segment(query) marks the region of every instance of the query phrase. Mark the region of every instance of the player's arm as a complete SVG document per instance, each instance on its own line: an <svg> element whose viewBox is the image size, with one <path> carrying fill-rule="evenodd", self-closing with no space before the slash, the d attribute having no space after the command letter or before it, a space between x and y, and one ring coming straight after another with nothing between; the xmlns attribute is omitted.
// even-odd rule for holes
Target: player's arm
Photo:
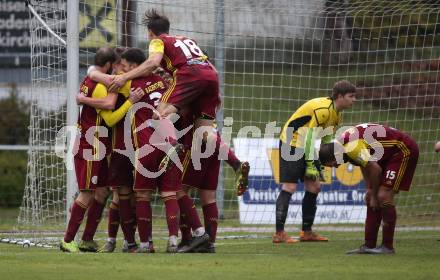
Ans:
<svg viewBox="0 0 440 280"><path fill-rule="evenodd" d="M378 193L380 186L382 174L382 169L378 163L373 161L369 161L365 166L366 167L361 167L362 172L364 176L364 179L368 187L369 186L372 190L372 195L370 198L370 206L373 208L377 208L379 207L378 202Z"/></svg>
<svg viewBox="0 0 440 280"><path fill-rule="evenodd" d="M97 109L108 110L114 110L116 102L117 102L118 94L116 93L108 92L107 96L106 96L102 98L92 98L84 96L82 93L79 93L76 98L78 104L84 104L92 107ZM125 83L123 87L120 88L119 93L123 95L124 97L128 98L130 94L131 80L126 83Z"/></svg>
<svg viewBox="0 0 440 280"><path fill-rule="evenodd" d="M305 172L304 177L311 180L316 180L321 177L320 174L320 170L318 170L316 166L314 161L315 159L315 148L316 132L314 128L317 128L315 127L305 127L307 128L302 128L301 127L300 132L305 133L304 140L304 156L306 164L306 168Z"/></svg>
<svg viewBox="0 0 440 280"><path fill-rule="evenodd" d="M378 163L374 161L371 161L371 156L368 150L368 144L363 140L359 139L345 144L344 146L347 155L352 161L360 166L366 185L372 189L372 196L370 200L370 206L374 208L378 208L377 201L377 196L380 185L382 173L382 169Z"/></svg>
<svg viewBox="0 0 440 280"><path fill-rule="evenodd" d="M319 109L314 109L310 120L307 127L307 131L305 133L304 145L305 159L310 161L315 159L315 145L317 133L318 133L317 129L318 127L325 128L328 121L330 114L328 108L317 108ZM330 136L332 140L334 136Z"/></svg>
<svg viewBox="0 0 440 280"><path fill-rule="evenodd" d="M76 98L77 103L80 104L84 104L97 109L108 110L112 110L116 107L115 106L117 99L117 93L108 93L107 96L100 98L94 98L86 97L83 93L79 93Z"/></svg>
<svg viewBox="0 0 440 280"><path fill-rule="evenodd" d="M101 72L97 70L91 70L89 74L88 75L93 81L104 84L107 88L110 85L114 77L114 75L109 75Z"/></svg>
<svg viewBox="0 0 440 280"><path fill-rule="evenodd" d="M144 93L142 89L138 88L130 96L118 109L114 111L110 110L103 110L97 109L98 113L104 120L106 124L110 127L114 126L118 122L123 118L134 103L141 99ZM106 88L102 84L98 84L94 91L92 95L93 98L104 98L108 94Z"/></svg>
<svg viewBox="0 0 440 280"><path fill-rule="evenodd" d="M371 182L370 182L365 168L361 168L361 170L365 183L366 189L371 189Z"/></svg>
<svg viewBox="0 0 440 280"><path fill-rule="evenodd" d="M157 67L159 67L164 54L164 44L162 40L158 39L153 39L149 45L149 54L148 59L141 64L137 67L128 72L121 75L117 75L113 80L109 89L110 91L114 91L115 89L120 87L128 81L139 77L146 76L150 75Z"/></svg>

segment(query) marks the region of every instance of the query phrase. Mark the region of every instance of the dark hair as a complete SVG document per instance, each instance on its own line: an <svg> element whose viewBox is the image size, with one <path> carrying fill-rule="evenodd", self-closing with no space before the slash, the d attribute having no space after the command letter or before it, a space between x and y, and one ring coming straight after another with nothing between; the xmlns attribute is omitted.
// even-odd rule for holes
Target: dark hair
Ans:
<svg viewBox="0 0 440 280"><path fill-rule="evenodd" d="M349 93L354 93L356 92L356 88L353 84L346 80L340 80L334 84L332 92L331 97L333 100L335 99L340 95L344 96Z"/></svg>
<svg viewBox="0 0 440 280"><path fill-rule="evenodd" d="M143 63L146 59L145 53L141 49L137 48L128 48L130 49L126 49L121 55L121 58L126 60L130 63L134 63L139 65Z"/></svg>
<svg viewBox="0 0 440 280"><path fill-rule="evenodd" d="M334 143L327 143L329 144L324 144L320 146L319 155L319 161L324 165L333 161L336 159L334 151L335 153Z"/></svg>
<svg viewBox="0 0 440 280"><path fill-rule="evenodd" d="M146 24L147 28L151 31L156 35L158 36L165 33L168 34L169 32L170 24L169 20L166 16L162 15L160 15L155 9L151 9L146 11L144 16L143 23Z"/></svg>
<svg viewBox="0 0 440 280"><path fill-rule="evenodd" d="M102 67L108 62L113 63L116 61L116 56L115 51L111 48L105 47L103 47L98 49L95 55L94 62L95 65Z"/></svg>
<svg viewBox="0 0 440 280"><path fill-rule="evenodd" d="M324 144L320 146L319 154L319 158L320 162L324 165L326 165L334 161L335 161L340 164L349 161L349 159L345 152L345 150L341 143L340 143L336 141L335 142Z"/></svg>
<svg viewBox="0 0 440 280"><path fill-rule="evenodd" d="M115 47L114 50L116 56L116 60L117 62L120 61L122 53L128 49L125 47Z"/></svg>

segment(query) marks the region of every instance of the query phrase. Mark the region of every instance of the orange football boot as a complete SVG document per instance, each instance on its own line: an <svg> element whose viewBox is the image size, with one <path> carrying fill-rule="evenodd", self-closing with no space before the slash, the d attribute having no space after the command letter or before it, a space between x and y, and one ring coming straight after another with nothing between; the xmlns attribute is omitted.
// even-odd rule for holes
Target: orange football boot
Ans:
<svg viewBox="0 0 440 280"><path fill-rule="evenodd" d="M293 238L288 235L285 231L280 231L282 232L276 232L273 236L272 241L273 239L273 243L277 244L284 243L289 244L293 244L299 242L299 240Z"/></svg>
<svg viewBox="0 0 440 280"><path fill-rule="evenodd" d="M329 241L327 237L322 236L315 232L311 231L301 231L300 236L300 241L303 242L325 242Z"/></svg>

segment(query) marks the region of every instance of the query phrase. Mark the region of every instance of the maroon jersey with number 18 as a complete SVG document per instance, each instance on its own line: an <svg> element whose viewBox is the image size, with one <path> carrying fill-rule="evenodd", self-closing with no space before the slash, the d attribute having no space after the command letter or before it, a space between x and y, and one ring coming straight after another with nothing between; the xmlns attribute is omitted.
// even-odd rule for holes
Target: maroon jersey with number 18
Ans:
<svg viewBox="0 0 440 280"><path fill-rule="evenodd" d="M218 76L216 71L209 63L206 56L194 40L181 36L173 36L166 34L162 34L158 38L151 40L149 48L149 53L162 53L163 57L160 65L173 76L173 81L168 89L161 98L162 102L171 104L179 108L190 106L196 116L200 116L205 115L214 118L216 113L216 109L220 104Z"/></svg>

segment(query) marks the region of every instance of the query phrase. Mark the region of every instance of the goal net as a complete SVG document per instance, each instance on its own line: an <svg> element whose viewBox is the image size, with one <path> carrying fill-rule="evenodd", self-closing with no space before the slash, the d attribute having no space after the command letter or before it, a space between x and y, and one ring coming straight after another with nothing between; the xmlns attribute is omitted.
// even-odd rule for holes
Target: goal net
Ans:
<svg viewBox="0 0 440 280"><path fill-rule="evenodd" d="M207 53L219 72L223 102L218 118L220 128L240 159L249 161L251 165L249 191L237 199L233 185L234 172L223 163L217 194L217 199L222 219L219 225L220 233L239 232L265 237L274 230L275 214L275 202L279 191L277 149L280 130L291 114L304 102L314 97L328 96L334 83L342 78L350 81L358 87L358 99L353 108L343 113L343 125L373 122L392 126L410 134L420 146L420 157L411 190L397 195L398 227L414 230L439 227L440 194L436 178L439 167L439 157L433 151L433 144L440 139L440 97L438 90L440 43L438 20L440 7L435 1L372 1L276 0L252 1L210 0L162 1L80 0L80 30L79 35L80 77L85 74L85 68L93 63L93 54L100 46L132 46L147 49L147 31L142 22L143 12L152 7L168 16L171 22L171 34L179 34L195 39ZM34 18L31 25L32 43L32 105L29 159L27 181L19 219L20 226L37 226L41 229L64 229L66 216L66 175L65 162L54 153L55 136L66 120L66 47L47 33L46 29ZM324 184L318 198L318 207L315 224L323 230L361 230L366 211L363 201L365 189L359 168L349 165L344 165L336 169L327 169L331 179ZM32 1L42 18L59 36L66 38L66 11L64 1ZM301 223L301 202L305 188L300 184L290 203L287 224L289 231L298 231ZM158 197L154 202L155 231L165 228L162 201Z"/></svg>

